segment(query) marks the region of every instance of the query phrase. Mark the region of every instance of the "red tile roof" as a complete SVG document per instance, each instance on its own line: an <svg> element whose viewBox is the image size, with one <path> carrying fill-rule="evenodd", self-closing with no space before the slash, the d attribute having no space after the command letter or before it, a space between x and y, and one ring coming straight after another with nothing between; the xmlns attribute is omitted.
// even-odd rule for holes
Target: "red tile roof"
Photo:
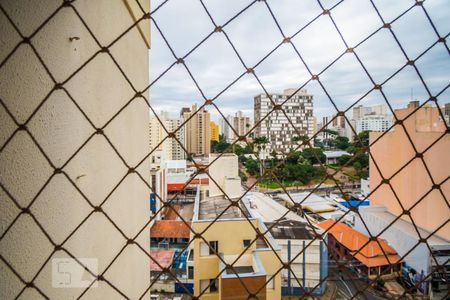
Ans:
<svg viewBox="0 0 450 300"><path fill-rule="evenodd" d="M381 266L392 264L400 262L400 257L394 249L381 239L377 239L377 241L369 241L369 237L342 223L334 220L326 220L318 225L325 230L329 229L328 232L353 255L354 255L356 259L368 267Z"/></svg>
<svg viewBox="0 0 450 300"><path fill-rule="evenodd" d="M150 270L153 271L162 271L161 267L165 268L170 266L172 262L174 254L174 250L151 250L150 253L150 257L154 259L150 259Z"/></svg>
<svg viewBox="0 0 450 300"><path fill-rule="evenodd" d="M188 221L186 225L183 221L175 220L159 220L151 227L150 236L152 238L184 238L188 239L190 236L190 231L191 233L189 226L192 224Z"/></svg>

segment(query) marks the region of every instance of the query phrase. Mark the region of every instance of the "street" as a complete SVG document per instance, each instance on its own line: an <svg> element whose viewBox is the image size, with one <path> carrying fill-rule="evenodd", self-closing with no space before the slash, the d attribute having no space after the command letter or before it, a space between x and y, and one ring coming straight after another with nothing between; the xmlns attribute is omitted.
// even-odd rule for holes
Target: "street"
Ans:
<svg viewBox="0 0 450 300"><path fill-rule="evenodd" d="M356 277L353 273L346 269L342 269L341 273L339 273L339 269L331 267L329 270L329 280L334 282L337 288L336 299L345 299L368 300L382 300L387 298L378 296L370 287L364 290L364 292L360 293L356 296L355 296L358 292L366 287L367 283L360 279Z"/></svg>

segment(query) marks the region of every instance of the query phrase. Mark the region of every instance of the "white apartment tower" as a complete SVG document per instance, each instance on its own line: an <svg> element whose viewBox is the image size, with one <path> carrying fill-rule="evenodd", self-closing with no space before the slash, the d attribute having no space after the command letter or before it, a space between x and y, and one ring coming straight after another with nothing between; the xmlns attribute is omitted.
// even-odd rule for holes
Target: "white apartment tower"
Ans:
<svg viewBox="0 0 450 300"><path fill-rule="evenodd" d="M269 94L273 101L265 94L260 94L254 97L254 121L256 125L260 120L264 120L256 127L255 133L256 137L265 136L269 139L269 151L277 150L276 151L288 152L295 147L296 143L293 139L298 136L304 135L312 137L314 129L313 106L313 95L307 93L307 89L302 89L295 93L296 89L287 89L281 94ZM274 105L280 105L283 110L279 109L273 110ZM266 118L264 117L271 112Z"/></svg>
<svg viewBox="0 0 450 300"><path fill-rule="evenodd" d="M386 131L391 127L393 123L393 119L392 115L388 114L387 106L383 104L372 106L364 106L360 105L353 108L353 115L351 123L355 130L357 134L358 134L364 131L373 131L382 132Z"/></svg>

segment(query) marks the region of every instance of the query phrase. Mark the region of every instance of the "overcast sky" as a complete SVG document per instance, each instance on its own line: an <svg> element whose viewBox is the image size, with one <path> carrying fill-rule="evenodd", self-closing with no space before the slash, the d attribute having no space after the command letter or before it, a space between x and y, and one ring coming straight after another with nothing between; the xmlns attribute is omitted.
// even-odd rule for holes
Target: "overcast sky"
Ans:
<svg viewBox="0 0 450 300"><path fill-rule="evenodd" d="M215 33L184 60L186 64L207 98L213 98L237 78L245 70L223 33ZM177 57L183 57L215 28L199 0L169 0L152 15ZM272 50L283 38L264 2L257 2L223 28L233 43L247 66L253 66ZM291 40L313 73L317 74L338 57L346 48L328 16L322 15ZM374 86L353 54L346 54L319 77L323 85L340 109L344 110ZM175 116L179 115L180 107L203 103L203 98L183 65L175 65L150 87L150 102L157 112L164 110ZM291 44L283 44L254 70L268 92L281 92L287 88L299 88L311 77ZM355 49L364 65L376 83L382 82L405 64L406 59L388 29L383 29ZM345 0L330 12L349 47L353 47L383 24L369 0ZM392 28L408 56L414 59L438 39L422 8L418 5L392 24ZM316 0L267 0L286 37L291 36L321 13L322 9ZM443 43L438 43L418 60L416 64L432 94L437 94L450 83L450 54ZM233 114L239 109L253 118L253 96L264 92L252 74L243 77L215 100L224 114ZM384 85L383 90L393 107L403 107L411 98L411 90L414 98L422 102L428 98L428 94L413 67L408 66ZM175 59L156 28L152 24L152 42L150 54L150 73L152 82L173 63ZM217 25L222 25L253 1L239 0L204 0L205 5ZM445 37L450 31L450 17L449 0L425 0L424 5L440 35ZM319 118L336 112L324 91L315 80L304 87L314 96L314 113ZM390 22L416 2L409 0L373 0L384 20ZM360 104L373 105L385 102L379 91L373 91ZM449 102L450 91L446 90L438 99L441 104ZM334 0L321 0L324 8L330 8L338 2ZM213 119L218 120L218 113L213 107L210 111ZM153 1L153 10L164 1Z"/></svg>

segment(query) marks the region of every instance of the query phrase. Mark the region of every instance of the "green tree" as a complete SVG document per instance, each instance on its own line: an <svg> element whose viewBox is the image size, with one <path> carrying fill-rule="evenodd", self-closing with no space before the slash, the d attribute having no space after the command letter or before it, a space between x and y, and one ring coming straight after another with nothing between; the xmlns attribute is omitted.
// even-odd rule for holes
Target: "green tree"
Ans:
<svg viewBox="0 0 450 300"><path fill-rule="evenodd" d="M259 170L259 164L256 160L252 158L248 158L245 163L245 168L246 166L247 173L253 176L257 174Z"/></svg>
<svg viewBox="0 0 450 300"><path fill-rule="evenodd" d="M305 148L301 153L301 154L305 159L309 161L311 165L317 164L320 163L325 163L326 159L326 157L322 149L316 148Z"/></svg>
<svg viewBox="0 0 450 300"><path fill-rule="evenodd" d="M341 165L341 166L346 164L352 157L353 156L348 155L344 155L338 158L338 164Z"/></svg>
<svg viewBox="0 0 450 300"><path fill-rule="evenodd" d="M334 139L334 146L339 149L344 150L346 150L349 146L349 139L346 137L339 136Z"/></svg>
<svg viewBox="0 0 450 300"><path fill-rule="evenodd" d="M324 143L320 140L316 138L314 140L314 146L320 148L324 148Z"/></svg>

